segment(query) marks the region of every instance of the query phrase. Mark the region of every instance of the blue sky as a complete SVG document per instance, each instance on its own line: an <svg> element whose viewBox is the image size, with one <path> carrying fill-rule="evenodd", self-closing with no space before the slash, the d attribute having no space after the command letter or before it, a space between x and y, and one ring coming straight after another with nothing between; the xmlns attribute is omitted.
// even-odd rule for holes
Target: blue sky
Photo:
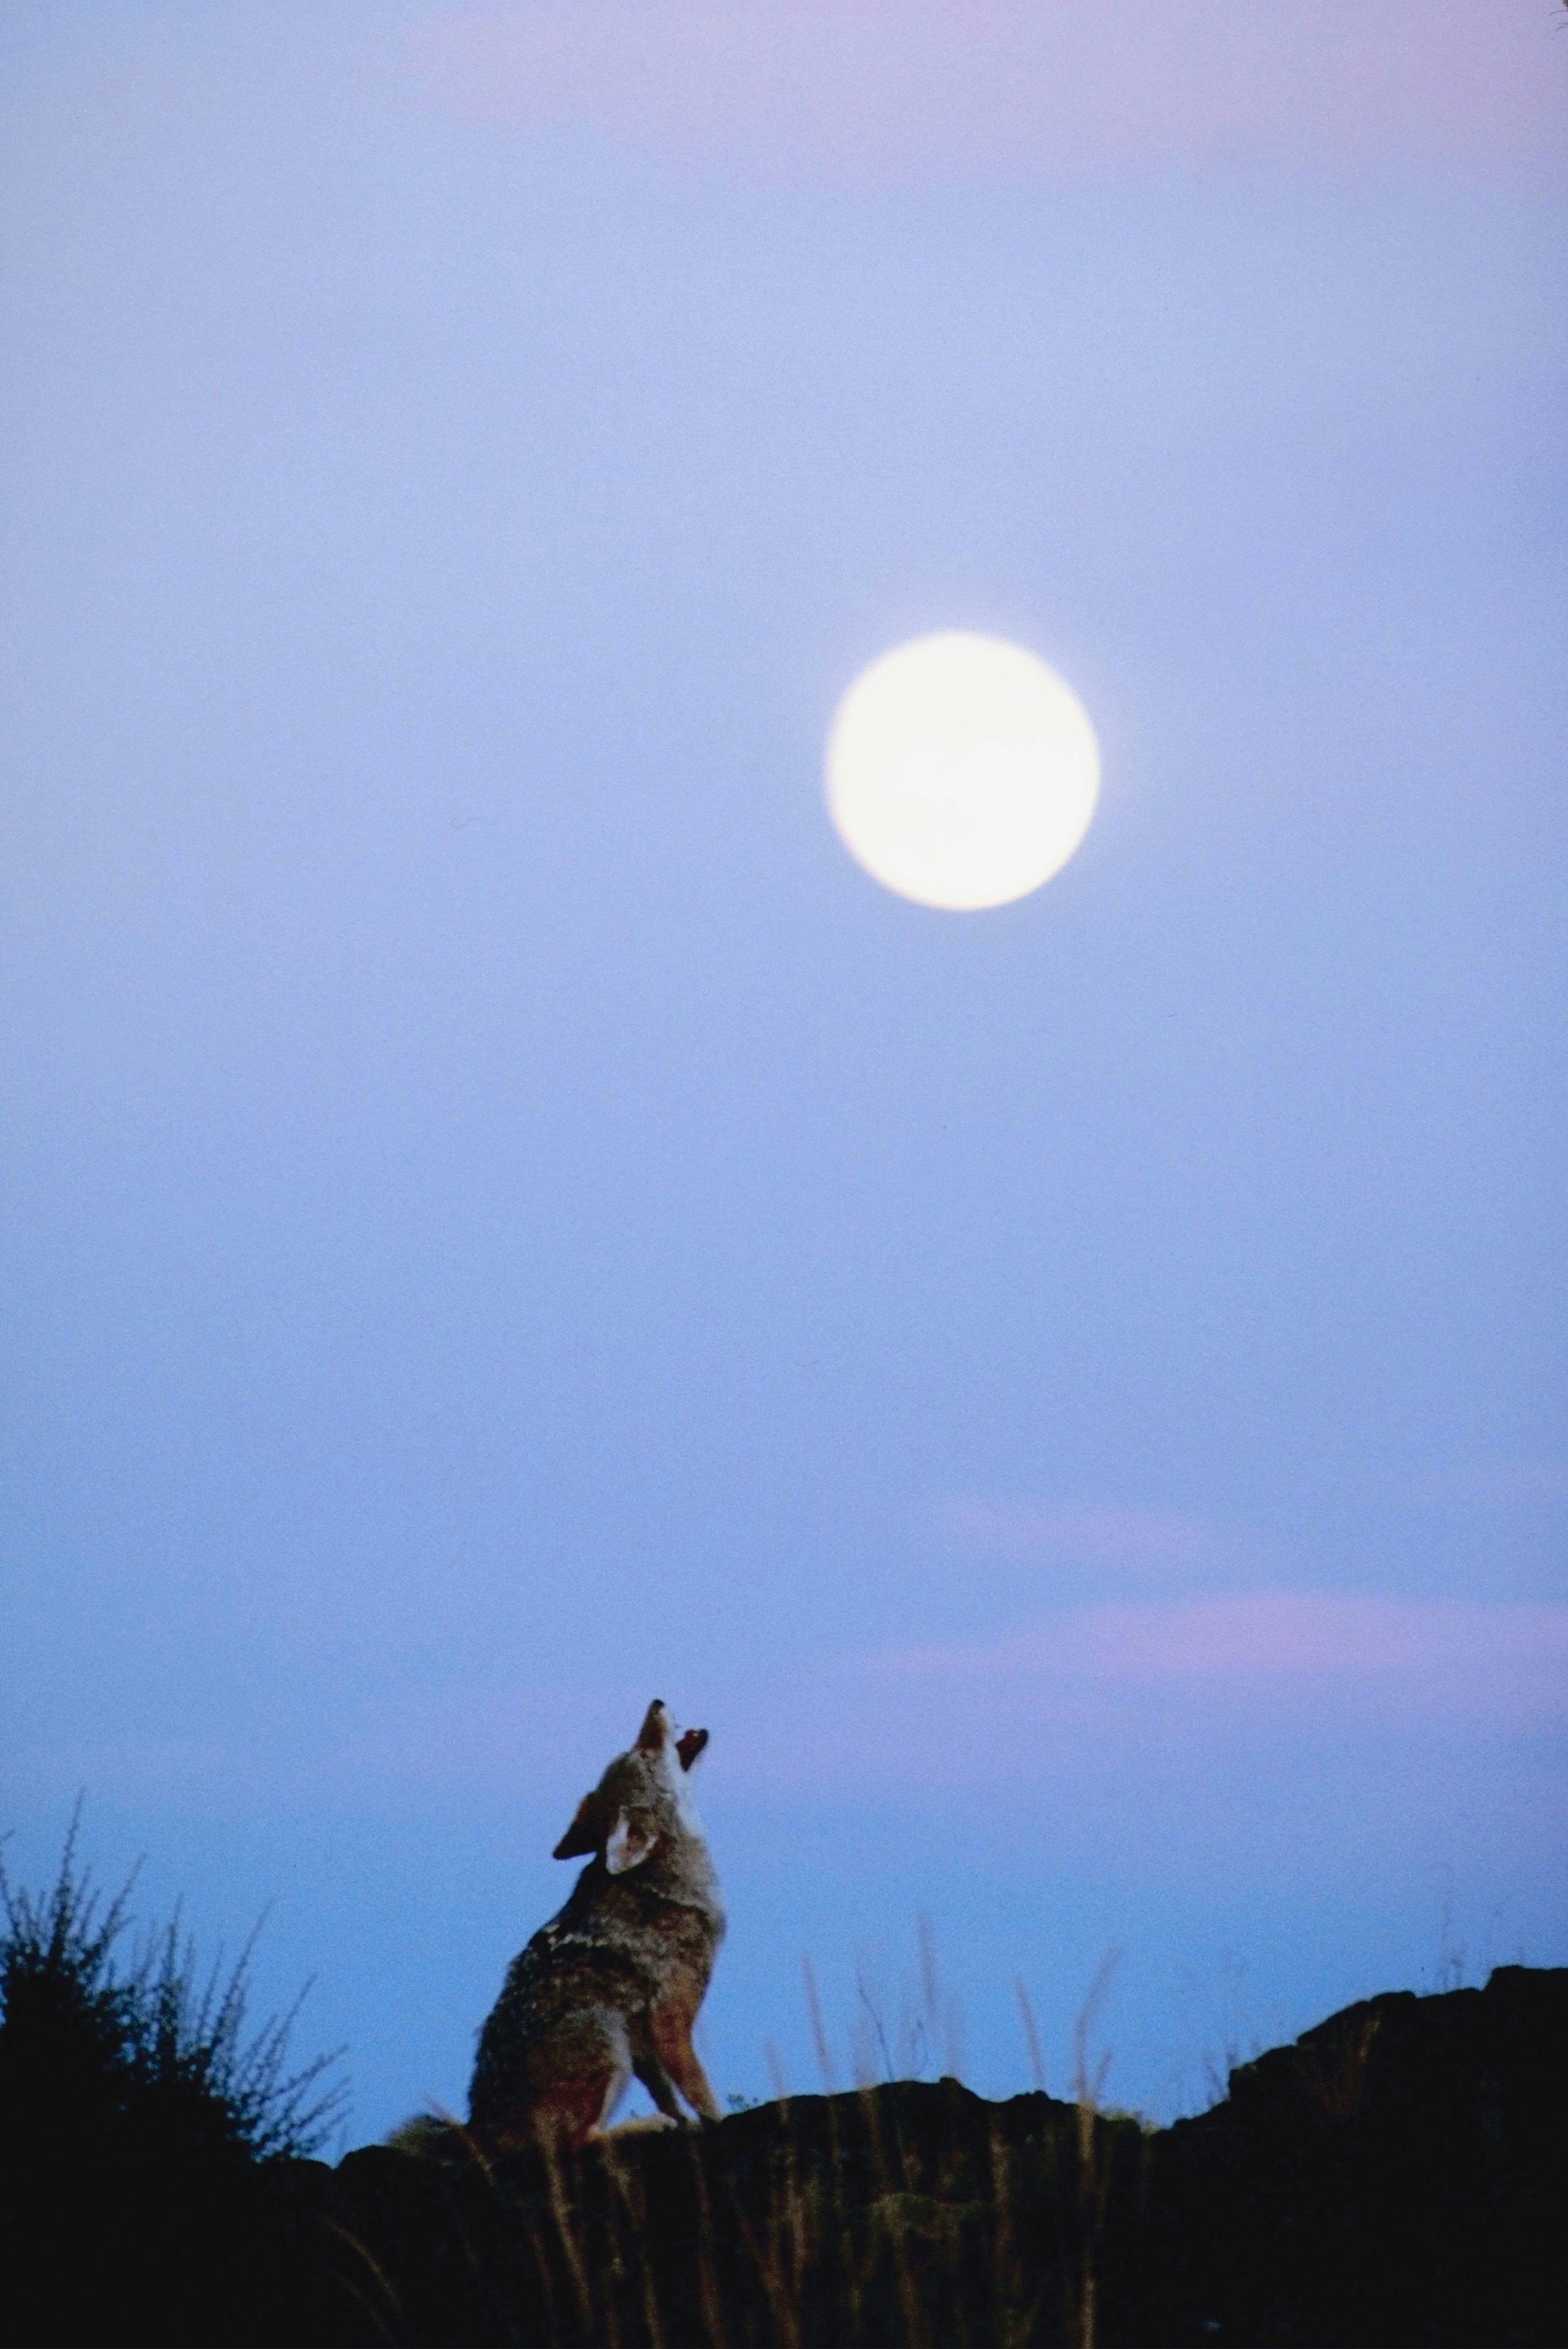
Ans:
<svg viewBox="0 0 1568 2349"><path fill-rule="evenodd" d="M79 1787L88 1855L232 1946L268 1901L263 1987L315 1973L315 2033L350 2042L357 2138L464 2088L470 2043L509 1956L567 1889L547 1850L652 1694L714 1732L703 1800L733 1916L706 2024L720 2092L813 2077L798 1955L813 1954L847 2077L861 1975L890 2017L930 1916L977 2086L1026 2084L1012 1980L1030 1981L1055 2086L1087 1982L1114 1943L1111 2092L1163 2111L1201 2093L1206 2054L1299 2028L1346 1998L1511 1957L1568 1959L1563 1861L1563 667L1568 18L1536 0L1127 7L848 5L15 5L5 28L5 565L7 1852L23 1875L46 1871ZM836 698L867 659L936 626L1010 635L1067 674L1101 735L1103 800L1079 854L1037 896L986 915L938 915L883 894L844 856L822 809L821 746Z"/></svg>

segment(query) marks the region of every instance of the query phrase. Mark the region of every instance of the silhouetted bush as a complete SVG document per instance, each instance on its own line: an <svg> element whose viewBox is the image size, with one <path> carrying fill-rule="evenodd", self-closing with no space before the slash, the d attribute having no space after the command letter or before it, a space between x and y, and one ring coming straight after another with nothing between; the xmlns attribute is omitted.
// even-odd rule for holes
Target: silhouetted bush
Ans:
<svg viewBox="0 0 1568 2349"><path fill-rule="evenodd" d="M224 1980L220 1960L201 1983L192 1940L181 1941L178 1915L126 1971L117 1967L117 1946L129 1930L130 1882L107 1903L76 1863L78 1819L73 1818L57 1882L42 1899L15 1889L0 1866L0 1900L6 1919L0 1938L0 2104L29 2143L41 2149L60 2135L78 2158L92 2151L154 2158L304 2158L324 2145L346 2103L346 2087L327 2078L338 2057L324 2054L291 2075L284 2072L288 2040L305 1992L284 2016L271 2018L247 2040L244 2032L254 1934Z"/></svg>
<svg viewBox="0 0 1568 2349"><path fill-rule="evenodd" d="M73 1819L56 1883L41 1897L15 1888L0 1868L0 2100L12 2177L10 2252L0 2324L17 2342L215 2339L248 2272L258 2276L258 2305L270 2313L254 2337L267 2339L276 2296L263 2276L278 2217L298 2188L295 2173L325 2138L344 2108L346 2089L329 2076L337 2058L326 2055L289 2073L285 2053L298 2005L246 2033L251 1939L226 1976L220 1961L203 1978L178 1918L125 1961L130 1884L107 1900L77 1863L77 1820Z"/></svg>

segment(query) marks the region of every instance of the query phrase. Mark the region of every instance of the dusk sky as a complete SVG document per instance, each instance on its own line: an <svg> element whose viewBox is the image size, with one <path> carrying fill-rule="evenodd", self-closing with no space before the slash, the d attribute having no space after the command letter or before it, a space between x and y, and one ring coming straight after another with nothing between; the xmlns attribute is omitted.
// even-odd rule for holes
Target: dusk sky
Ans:
<svg viewBox="0 0 1568 2349"><path fill-rule="evenodd" d="M298 2052L346 2041L357 2143L430 2100L455 2109L505 1963L571 1887L550 1847L654 1695L712 1733L700 1799L731 1920L699 2039L720 2096L817 2085L799 1959L815 1962L842 2082L908 2000L928 1917L953 2012L932 2061L992 2095L1032 2085L1013 1982L1030 1985L1052 2090L1067 2090L1073 2016L1107 1951L1108 2097L1163 2116L1205 2100L1212 2068L1370 1992L1568 1961L1563 792L1568 712L1568 11L1545 0L10 0L0 20L4 470L5 1867L46 1881L80 1790L83 1853L107 1884L148 1855L133 1907L233 1951L263 1909L262 2005L315 1976ZM1099 734L1102 796L1078 854L1034 895L977 914L909 904L851 861L824 807L823 743L845 688L903 638L952 628L1010 638L1061 671Z"/></svg>

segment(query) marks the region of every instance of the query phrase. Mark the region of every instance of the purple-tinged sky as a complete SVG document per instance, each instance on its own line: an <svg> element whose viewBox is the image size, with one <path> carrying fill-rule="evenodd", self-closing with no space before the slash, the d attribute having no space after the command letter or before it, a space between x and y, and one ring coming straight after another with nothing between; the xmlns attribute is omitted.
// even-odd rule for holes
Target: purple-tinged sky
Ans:
<svg viewBox="0 0 1568 2349"><path fill-rule="evenodd" d="M1568 12L1541 0L674 5L15 0L0 31L5 436L6 1803L13 1872L46 1873L81 1786L88 1854L232 1947L270 1899L263 1977L282 1997L314 1970L315 2034L350 2041L357 2138L464 2088L472 2036L511 1952L567 1889L547 1851L652 1694L714 1732L703 1797L733 1917L706 2025L721 2090L813 2080L799 1952L817 1962L846 2076L875 2003L892 2039L930 1917L975 2085L1026 2084L1013 1978L1030 1982L1056 2087L1084 1989L1113 1943L1111 2094L1161 2112L1202 2095L1207 2064L1370 1991L1568 1952L1564 1882L1564 592L1568 585ZM892 899L847 861L821 805L820 750L835 700L861 665L907 635L954 626L1016 636L1068 675L1102 737L1104 796L1078 856L1035 898L962 917Z"/></svg>

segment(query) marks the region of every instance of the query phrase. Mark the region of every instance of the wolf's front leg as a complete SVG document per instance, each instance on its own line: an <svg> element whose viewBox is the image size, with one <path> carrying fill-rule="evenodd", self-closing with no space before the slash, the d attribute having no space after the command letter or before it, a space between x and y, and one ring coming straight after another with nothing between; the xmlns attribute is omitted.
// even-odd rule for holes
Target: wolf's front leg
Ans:
<svg viewBox="0 0 1568 2349"><path fill-rule="evenodd" d="M664 2064L650 2046L640 2050L633 2058L634 2075L652 2097L660 2114L678 2122L683 2116L674 2084Z"/></svg>
<svg viewBox="0 0 1568 2349"><path fill-rule="evenodd" d="M655 2052L668 2075L692 2109L707 2121L718 2121L723 2116L690 2036L694 2016L679 2011L655 2018L653 2032Z"/></svg>

